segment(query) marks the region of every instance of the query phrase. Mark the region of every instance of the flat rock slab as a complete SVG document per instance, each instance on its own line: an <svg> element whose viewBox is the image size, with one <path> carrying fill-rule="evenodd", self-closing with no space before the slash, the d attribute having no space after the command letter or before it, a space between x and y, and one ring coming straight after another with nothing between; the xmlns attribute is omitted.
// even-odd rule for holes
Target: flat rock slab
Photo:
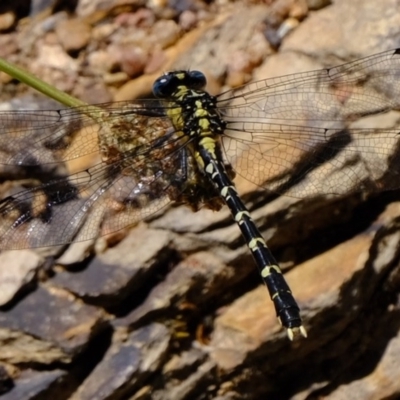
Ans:
<svg viewBox="0 0 400 400"><path fill-rule="evenodd" d="M28 363L50 364L56 362L68 363L83 349L102 326L105 320L105 315L100 309L86 304L64 290L44 287L39 288L19 302L6 312L2 311L0 315L0 360L15 364Z"/></svg>
<svg viewBox="0 0 400 400"><path fill-rule="evenodd" d="M50 281L53 285L64 288L80 297L89 299L99 304L113 305L119 302L143 285L156 271L157 267L167 260L171 253L170 244L170 236L166 231L146 229L142 227L137 227L120 243L106 252L98 255L87 264L86 268L74 272L66 270L60 272Z"/></svg>
<svg viewBox="0 0 400 400"><path fill-rule="evenodd" d="M167 329L163 325L154 323L127 334L121 334L117 331L114 337L113 343L102 360L96 367L88 379L84 382L76 393L71 398L75 400L94 400L111 399L123 399L126 393L131 393L140 389L151 375L156 373L161 367L169 347L170 336Z"/></svg>
<svg viewBox="0 0 400 400"><path fill-rule="evenodd" d="M42 371L26 370L22 372L18 378L14 380L14 384L12 390L1 396L1 400L34 400L39 398L45 400L49 400L53 398L57 398L59 389L62 385L63 380L67 375L66 371L55 369L51 371Z"/></svg>
<svg viewBox="0 0 400 400"><path fill-rule="evenodd" d="M36 253L30 250L23 250L21 251L8 251L0 254L0 306L4 305L11 301L14 297L33 281L39 269L43 264L43 259Z"/></svg>

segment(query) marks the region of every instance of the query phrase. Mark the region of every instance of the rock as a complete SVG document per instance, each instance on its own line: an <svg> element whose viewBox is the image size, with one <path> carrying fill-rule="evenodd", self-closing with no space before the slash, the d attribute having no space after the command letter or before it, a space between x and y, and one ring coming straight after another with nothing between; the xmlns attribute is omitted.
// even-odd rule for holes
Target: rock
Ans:
<svg viewBox="0 0 400 400"><path fill-rule="evenodd" d="M64 20L59 22L56 27L56 33L59 41L63 47L64 50L69 54L74 54L86 47L89 43L91 32L90 26L84 21L80 19L75 18L75 19Z"/></svg>
<svg viewBox="0 0 400 400"><path fill-rule="evenodd" d="M1 363L0 366L0 395L9 391L12 389L13 385L12 379L9 373L6 369Z"/></svg>
<svg viewBox="0 0 400 400"><path fill-rule="evenodd" d="M366 3L362 0L348 2L344 0L340 0L312 15L298 29L295 35L291 35L283 44L282 51L294 50L298 53L318 55L318 59L324 59L329 61L331 65L347 60L353 59L396 47L398 43L398 32L391 27L399 25L400 16L397 12L398 5L396 0L386 0L376 4ZM368 40L365 40L366 36L365 27L368 26ZM331 55L336 56L334 60ZM341 21L340 25L336 21Z"/></svg>
<svg viewBox="0 0 400 400"><path fill-rule="evenodd" d="M56 6L57 0L32 0L31 3L30 12L30 16L34 17L35 16L40 13L51 8L52 7Z"/></svg>
<svg viewBox="0 0 400 400"><path fill-rule="evenodd" d="M166 232L153 230L145 230L138 227L132 231L130 235L115 247L102 254L100 254L90 262L86 268L80 272L66 271L58 273L52 280L52 284L72 292L77 295L108 307L117 306L127 297L132 295L135 291L139 290L156 271L163 259L167 258L170 254L168 247L170 240Z"/></svg>
<svg viewBox="0 0 400 400"><path fill-rule="evenodd" d="M111 58L114 62L112 63L118 64L123 72L125 72L129 76L134 77L138 75L143 72L149 56L147 52L143 49L135 45L130 45L126 45L109 47L108 51Z"/></svg>
<svg viewBox="0 0 400 400"><path fill-rule="evenodd" d="M101 311L90 305L86 305L66 292L53 288L39 288L6 312L2 311L0 315L0 340L2 351L0 355L0 360L16 364L23 363L27 364L32 363L47 364L58 363L68 363L87 346L91 338L102 328L104 315ZM41 310L38 316L37 310Z"/></svg>
<svg viewBox="0 0 400 400"><path fill-rule="evenodd" d="M34 252L29 250L23 250L18 252L12 251L4 252L0 254L0 307L10 302L15 296L32 283L39 269L43 264L42 258Z"/></svg>
<svg viewBox="0 0 400 400"><path fill-rule="evenodd" d="M163 325L154 323L122 336L117 333L114 337L113 343L106 354L103 359L96 367L90 376L70 399L73 400L83 400L87 399L94 400L108 399L111 396L116 396L122 399L125 394L140 389L147 380L159 370L166 355L168 348L170 337L168 331Z"/></svg>
<svg viewBox="0 0 400 400"><path fill-rule="evenodd" d="M63 386L63 379L66 377L67 373L60 369L55 369L51 371L37 371L28 369L23 371L18 378L13 381L14 385L12 389L2 396L2 400L20 400L22 399L27 400L34 399L39 397L43 399L49 399L53 396L58 396Z"/></svg>
<svg viewBox="0 0 400 400"><path fill-rule="evenodd" d="M243 268L239 270L233 266L228 266L221 262L221 260L211 254L204 252L200 252L189 257L175 267L168 275L165 280L155 287L149 294L144 302L125 317L115 323L118 325L133 325L154 315L161 315L168 312L172 307L176 309L176 313L184 312L186 308L190 311L206 307L212 302L218 303L218 299L221 288L228 284L234 284L238 282L249 272L249 268Z"/></svg>
<svg viewBox="0 0 400 400"><path fill-rule="evenodd" d="M174 62L174 69L184 69L192 65L196 65L196 69L207 72L211 72L214 78L219 79L225 74L227 66L230 65L232 55L239 51L247 51L252 55L257 54L258 61L263 59L272 52L266 41L261 47L259 41L254 39L255 33L255 27L258 27L269 14L270 10L266 7L261 7L242 8L238 8L230 14L224 15L215 23L193 43L188 44L186 51ZM240 26L241 35L237 36L237 27ZM213 40L217 37L220 40Z"/></svg>
<svg viewBox="0 0 400 400"><path fill-rule="evenodd" d="M331 400L358 399L369 400L390 396L394 393L399 391L399 385L398 372L394 365L396 365L400 348L400 335L399 334L389 339L387 346L382 353L380 362L372 372L367 376L363 378L354 380L350 383L344 384L333 391L329 397ZM387 323L392 323L394 320L388 320Z"/></svg>
<svg viewBox="0 0 400 400"><path fill-rule="evenodd" d="M16 21L16 17L14 13L12 12L8 12L6 13L0 14L0 32L7 31L12 28Z"/></svg>
<svg viewBox="0 0 400 400"><path fill-rule="evenodd" d="M151 33L154 37L154 44L164 49L171 46L176 43L179 38L180 34L180 29L178 25L173 21L165 21L161 20L161 21L156 22L152 28Z"/></svg>
<svg viewBox="0 0 400 400"><path fill-rule="evenodd" d="M38 56L37 63L45 67L49 67L61 70L75 72L77 69L77 65L75 61L70 57L66 54L60 45L43 45Z"/></svg>
<svg viewBox="0 0 400 400"><path fill-rule="evenodd" d="M311 10L318 10L332 4L331 0L307 0L307 5L310 11Z"/></svg>

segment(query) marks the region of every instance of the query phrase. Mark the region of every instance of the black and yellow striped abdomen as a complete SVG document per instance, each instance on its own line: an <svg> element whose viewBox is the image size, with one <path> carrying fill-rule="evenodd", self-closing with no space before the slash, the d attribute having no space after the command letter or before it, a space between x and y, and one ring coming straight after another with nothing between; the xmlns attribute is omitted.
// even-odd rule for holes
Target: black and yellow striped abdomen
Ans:
<svg viewBox="0 0 400 400"><path fill-rule="evenodd" d="M197 164L198 172L200 176L200 185L204 186L203 178L206 177L212 184L213 188L228 207L237 223L254 258L262 278L268 288L271 298L274 303L278 319L287 330L288 335L291 340L297 332L306 337L306 332L301 320L298 306L285 280L277 263L237 192L223 161L220 145L220 135L224 132L225 124L218 113L215 98L204 91L206 81L204 75L196 71L180 71L166 74L157 80L154 85L154 93L157 97L165 99L168 104L167 113L175 128L188 142L187 147ZM196 176L192 176L191 182L187 184L192 187L197 185ZM203 192L203 188L199 192Z"/></svg>

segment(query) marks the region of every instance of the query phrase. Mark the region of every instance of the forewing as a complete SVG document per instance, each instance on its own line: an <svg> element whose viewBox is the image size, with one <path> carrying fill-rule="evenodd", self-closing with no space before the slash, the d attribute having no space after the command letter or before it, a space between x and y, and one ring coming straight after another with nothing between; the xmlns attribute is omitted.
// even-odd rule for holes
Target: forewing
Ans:
<svg viewBox="0 0 400 400"><path fill-rule="evenodd" d="M165 118L165 107L156 100L143 100L132 102L118 102L62 109L58 110L38 111L23 110L17 111L0 111L0 164L11 167L22 166L36 166L73 160L88 155L99 154L98 138L100 130L106 125L111 126L118 123L122 120L132 120L135 115L150 117Z"/></svg>
<svg viewBox="0 0 400 400"><path fill-rule="evenodd" d="M177 184L177 174L181 165L182 153L181 139L174 131L168 118L163 115L163 109L137 102L120 104L102 108L91 106L52 112L10 113L0 115L9 125L3 124L2 144L6 150L2 152L3 171L12 176L16 172L15 181L4 181L1 187L0 214L0 249L12 249L58 245L78 240L85 240L117 231L147 217L169 203L172 193L181 189ZM17 143L6 147L5 135L14 135ZM85 159L82 165L83 156L91 153L97 154L90 166ZM78 162L72 167L68 161L74 160ZM19 118L18 124L10 122ZM20 141L25 142L25 146L20 145ZM74 145L73 141L78 141L79 145ZM9 153L8 159L3 155Z"/></svg>
<svg viewBox="0 0 400 400"><path fill-rule="evenodd" d="M399 153L399 129L396 124L400 119L397 111L400 107L400 54L396 51L389 51L336 67L259 81L221 95L218 99L222 117L227 123L226 134L223 138L223 145L227 158L239 174L258 185L272 191L300 197L324 193L337 194L369 187L374 189L398 187L400 174ZM379 120L378 115L388 118Z"/></svg>

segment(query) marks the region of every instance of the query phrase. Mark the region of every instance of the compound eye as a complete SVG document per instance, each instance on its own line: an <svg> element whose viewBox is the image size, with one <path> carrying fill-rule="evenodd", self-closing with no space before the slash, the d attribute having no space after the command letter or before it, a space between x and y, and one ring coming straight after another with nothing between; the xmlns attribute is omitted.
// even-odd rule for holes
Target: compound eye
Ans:
<svg viewBox="0 0 400 400"><path fill-rule="evenodd" d="M177 87L178 83L178 79L172 74L168 73L158 78L157 78L153 85L153 95L159 98L167 98L171 96L173 94Z"/></svg>
<svg viewBox="0 0 400 400"><path fill-rule="evenodd" d="M205 76L202 72L194 70L189 72L189 76L191 81L191 88L196 89L204 89L207 83L206 77Z"/></svg>

